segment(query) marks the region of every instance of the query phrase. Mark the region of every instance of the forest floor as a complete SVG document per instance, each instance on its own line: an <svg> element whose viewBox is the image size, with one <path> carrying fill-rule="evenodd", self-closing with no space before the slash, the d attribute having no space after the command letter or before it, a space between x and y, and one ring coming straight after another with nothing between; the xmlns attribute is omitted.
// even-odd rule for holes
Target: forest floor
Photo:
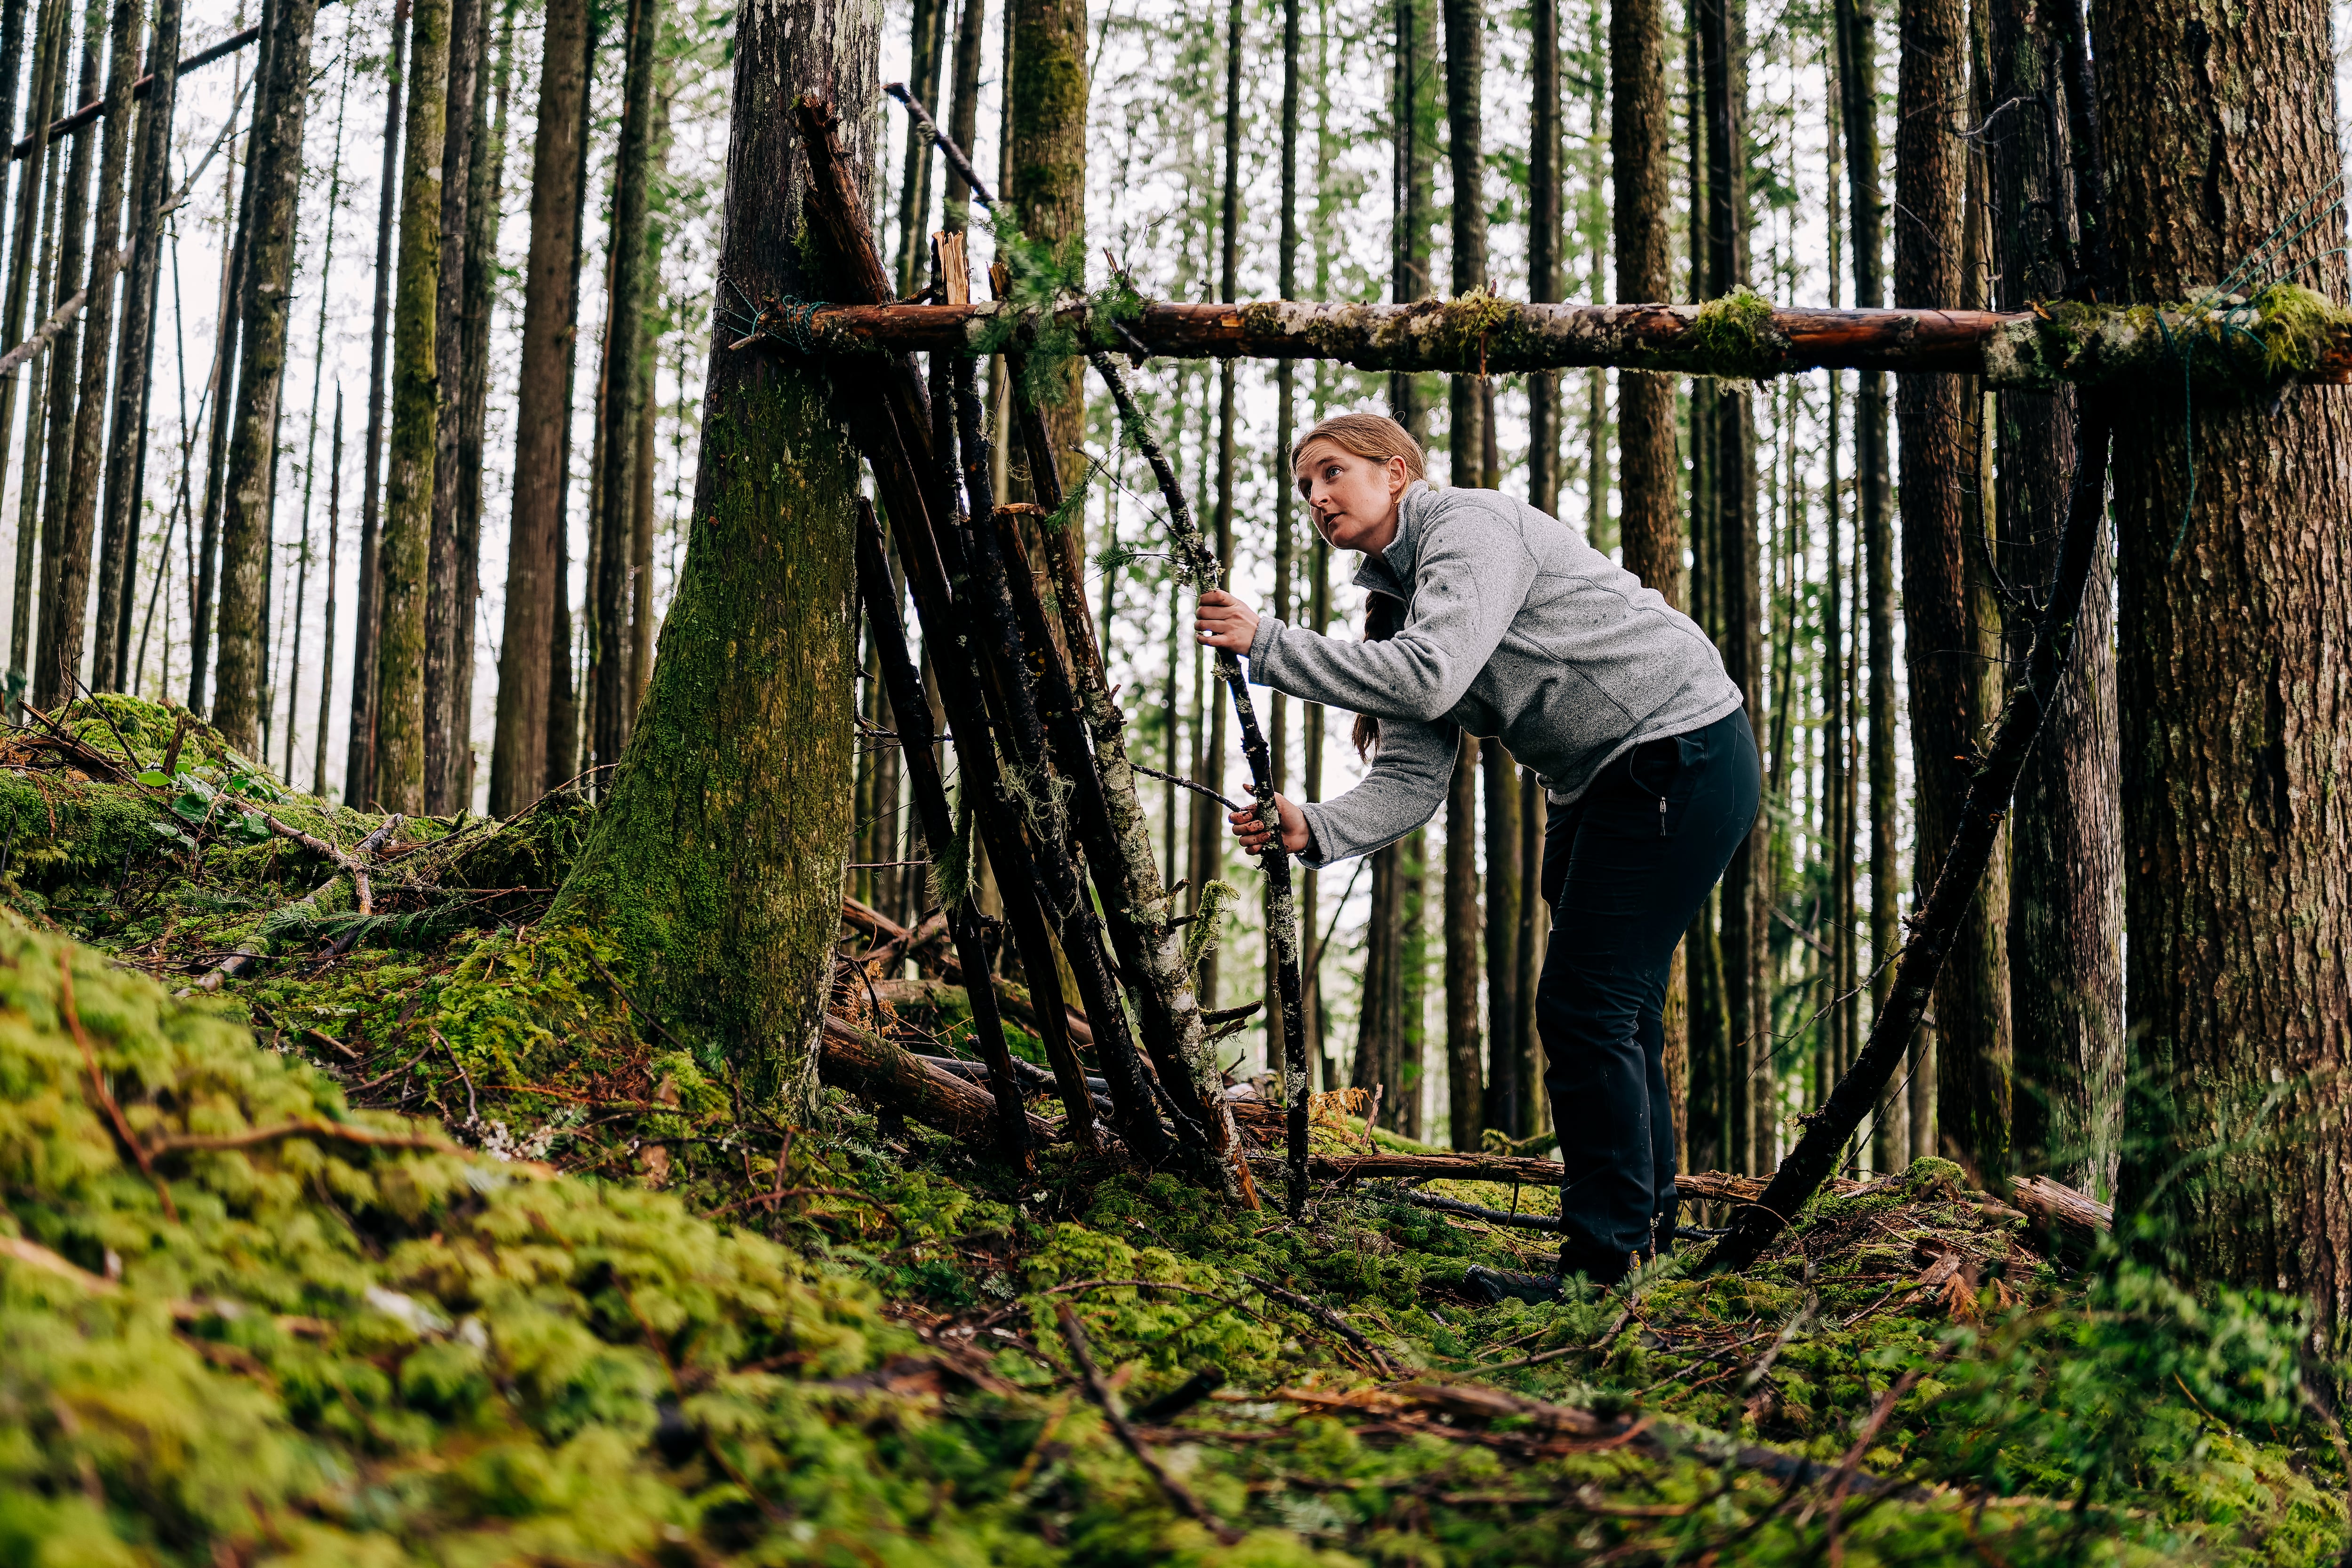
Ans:
<svg viewBox="0 0 2352 1568"><path fill-rule="evenodd" d="M632 978L593 932L539 924L593 813L562 794L512 821L384 821L288 795L205 732L156 707L111 697L0 747L0 1563L2336 1563L2347 1550L2343 1437L2315 1404L2294 1303L2175 1284L2107 1241L2072 1258L1940 1161L1814 1202L1773 1256L1745 1276L1705 1278L1670 1259L1624 1291L1486 1307L1462 1290L1470 1264L1540 1269L1547 1239L1412 1205L1396 1186L1324 1184L1301 1223L1049 1146L1027 1176L831 1091L807 1126L740 1102L722 1056L634 1006ZM1318 1150L1414 1149L1327 1106ZM1423 1190L1500 1208L1552 1199L1501 1184L1429 1182ZM954 1021L866 1018L919 1039Z"/></svg>

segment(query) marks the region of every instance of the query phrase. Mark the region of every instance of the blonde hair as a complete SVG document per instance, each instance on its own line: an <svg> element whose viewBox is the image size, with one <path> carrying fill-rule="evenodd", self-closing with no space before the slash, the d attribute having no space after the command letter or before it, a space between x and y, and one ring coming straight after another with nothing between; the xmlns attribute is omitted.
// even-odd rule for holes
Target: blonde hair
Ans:
<svg viewBox="0 0 2352 1568"><path fill-rule="evenodd" d="M1421 444L1405 427L1389 415L1368 413L1342 413L1319 421L1294 443L1290 454L1291 467L1296 476L1307 446L1318 441L1328 441L1354 455L1382 462L1393 457L1402 459L1410 480L1425 478L1425 459Z"/></svg>

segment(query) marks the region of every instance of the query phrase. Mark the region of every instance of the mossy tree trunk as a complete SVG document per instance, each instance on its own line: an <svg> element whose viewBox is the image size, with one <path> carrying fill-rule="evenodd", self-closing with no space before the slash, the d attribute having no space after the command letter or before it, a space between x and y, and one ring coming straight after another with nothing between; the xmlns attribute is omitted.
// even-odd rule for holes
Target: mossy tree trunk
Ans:
<svg viewBox="0 0 2352 1568"><path fill-rule="evenodd" d="M817 1043L852 819L856 453L829 417L821 380L779 353L728 351L723 329L710 350L690 543L643 707L594 833L568 878L549 919L596 926L620 944L641 1000L669 1023L719 1044L740 1065L755 1097L796 1102L814 1092ZM878 14L835 0L754 0L738 11L731 144L719 268L751 298L822 298L824 280L807 272L799 212L808 168L790 118L799 94L822 91L847 107L867 104L877 91ZM851 169L862 186L873 166L872 118L849 115Z"/></svg>
<svg viewBox="0 0 2352 1568"><path fill-rule="evenodd" d="M158 0L149 57L153 83L140 110L131 185L131 256L125 275L120 360L108 452L93 686L100 690L134 689L138 673L129 667L129 640L145 462L148 401L152 377L162 249L161 207L170 183L169 154L175 99L182 10L180 0ZM14 68L0 57L0 75ZM0 125L9 117L0 109Z"/></svg>
<svg viewBox="0 0 2352 1568"><path fill-rule="evenodd" d="M377 561L379 603L374 714L374 803L383 810L415 814L423 808L425 762L425 666L437 403L436 348L442 230L441 196L452 0L417 0L413 14L398 255L394 290L389 458L383 525Z"/></svg>
<svg viewBox="0 0 2352 1568"><path fill-rule="evenodd" d="M480 543L491 337L514 47L515 4L509 0L503 7L496 63L489 80L478 92L468 169L467 233L463 317L465 352L457 395L459 406L457 460L460 476L456 530L457 626L453 638L456 778L453 789L457 807L470 807L477 775L471 737L476 668L473 629L480 588Z"/></svg>
<svg viewBox="0 0 2352 1568"><path fill-rule="evenodd" d="M1479 1005L1481 915L1477 844L1478 741L1463 737L1446 800L1444 882L1444 972L1450 1134L1455 1147L1476 1149L1483 1108ZM1484 6L1480 0L1444 0L1444 82L1450 177L1452 292L1459 298L1486 283L1486 215L1483 192ZM1486 469L1486 404L1479 378L1456 375L1448 382L1450 481L1458 487L1490 484ZM1490 936L1503 955L1515 954L1515 933L1503 925L1497 909ZM1497 742L1487 743L1497 753L1497 779L1507 763ZM1490 813L1497 801L1489 791Z"/></svg>
<svg viewBox="0 0 2352 1568"><path fill-rule="evenodd" d="M1951 376L1903 375L1895 386L1900 450L1903 599L1913 750L1918 779L1916 888L1932 889L1941 856L1956 832L1980 732L1999 693L1989 686L1974 575L1966 544L1967 494L1977 488L1965 402L1974 383ZM1961 298L1965 150L1958 133L1966 114L1967 9L1960 0L1902 0L1898 96L1894 288L1896 306L1948 304ZM1980 894L1958 930L1937 989L1936 1020L1939 1142L1984 1182L1998 1183L2010 1170L2011 1055L2004 929L2007 903L2005 857L1997 849ZM1912 1154L1938 1153L1938 1145L1921 1142Z"/></svg>
<svg viewBox="0 0 2352 1568"><path fill-rule="evenodd" d="M2159 1209L2163 1244L2194 1275L2297 1292L2312 1301L2322 1354L2341 1354L2352 1312L2352 1140L2342 1066L2352 1051L2352 863L2346 859L2343 780L2352 769L2352 673L2344 653L2352 643L2352 539L2340 524L2352 507L2352 413L2339 391L2296 387L2284 392L2284 411L2201 398L2191 410L2196 463L2186 461L2178 388L2153 388L2118 423L2114 516L2120 542L2118 675L2126 840L2127 1029L2134 1077L2146 1084L2126 1126L2123 1205ZM2318 0L2267 6L2257 29L2213 4L2095 11L2114 241L2131 298L2176 298L2209 287L2263 249L2288 213L2323 211L2338 172L2329 9ZM2334 217L2269 255L2263 266L2343 298L2342 225Z"/></svg>
<svg viewBox="0 0 2352 1568"><path fill-rule="evenodd" d="M132 138L131 84L137 71L133 4L117 0L110 20L107 108L87 304L83 310L82 361L69 454L56 455L68 460L65 520L58 562L58 588L44 622L45 668L54 682L50 703L72 698L80 678L103 470L103 434L113 350L114 308L118 291L112 263L121 235L121 218L130 143ZM100 637L110 641L110 627Z"/></svg>
<svg viewBox="0 0 2352 1568"><path fill-rule="evenodd" d="M237 394L234 406L223 523L220 632L214 721L232 745L249 752L257 746L266 699L266 595L270 564L271 490L287 340L311 43L319 0L278 0L266 81L257 86L270 111L257 127Z"/></svg>
<svg viewBox="0 0 2352 1568"><path fill-rule="evenodd" d="M87 313L77 317L52 342L46 410L46 490L42 503L38 639L31 670L32 702L37 708L53 708L69 686L60 674L56 647L57 622L65 619L58 592L59 565L64 551L78 366L85 357ZM50 308L62 304L83 287L89 261L87 236L94 138L77 136L68 156L55 230L58 241ZM75 102L88 102L97 92L104 8L94 3L84 9L79 89ZM79 607L71 613L79 635Z"/></svg>

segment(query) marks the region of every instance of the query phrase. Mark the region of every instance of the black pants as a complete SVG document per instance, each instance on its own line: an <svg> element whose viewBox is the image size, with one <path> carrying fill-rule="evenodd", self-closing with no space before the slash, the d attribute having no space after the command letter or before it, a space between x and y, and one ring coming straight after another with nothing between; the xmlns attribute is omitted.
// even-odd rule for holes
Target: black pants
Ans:
<svg viewBox="0 0 2352 1568"><path fill-rule="evenodd" d="M1538 988L1538 1020L1547 1061L1546 1079L1563 1163L1563 1270L1612 1282L1623 1274L1631 1254L1672 1248L1676 1153L1664 1063L1663 1001L1675 946L1755 821L1761 786L1758 748L1743 709L1700 729L1645 744L1610 765L1574 804L1550 808L1541 880L1554 919Z"/></svg>

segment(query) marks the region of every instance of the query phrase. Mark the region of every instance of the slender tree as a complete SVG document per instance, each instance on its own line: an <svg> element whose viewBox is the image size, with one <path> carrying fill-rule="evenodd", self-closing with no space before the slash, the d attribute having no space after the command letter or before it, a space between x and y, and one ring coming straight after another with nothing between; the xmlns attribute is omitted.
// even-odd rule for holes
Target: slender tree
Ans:
<svg viewBox="0 0 2352 1568"><path fill-rule="evenodd" d="M313 356L313 377L303 458L303 497L296 591L290 611L290 655L280 663L287 668L288 712L281 778L289 788L293 782L304 612L307 601L307 580L311 559L310 529L315 497L315 472L320 406L323 389L330 302L324 281L331 273L335 230L341 208L344 118L349 85L349 50L347 38L344 79L338 101L332 158L330 167L327 222L318 275L321 281ZM331 685L331 665L322 666L322 686Z"/></svg>
<svg viewBox="0 0 2352 1568"><path fill-rule="evenodd" d="M609 800L548 918L597 927L614 942L644 1004L672 1023L724 1043L737 1056L752 1098L796 1106L810 1099L851 822L855 454L833 419L823 381L787 354L728 350L720 335L709 353L691 538L652 681ZM755 0L737 12L727 204L718 266L751 298L823 298L826 281L805 271L801 195L808 167L792 130L793 105L806 92L863 108L878 91L877 13L800 0ZM874 165L873 120L859 112L846 123L850 177L863 186Z"/></svg>
<svg viewBox="0 0 2352 1568"><path fill-rule="evenodd" d="M530 191L530 237L525 276L520 370L514 434L515 468L489 807L493 816L510 816L534 799L546 783L551 661L563 643L554 612L559 538L565 526L563 459L576 337L579 136L587 84L588 0L549 0L545 15Z"/></svg>
<svg viewBox="0 0 2352 1568"><path fill-rule="evenodd" d="M2311 1301L2314 1354L2341 1354L2352 1289L2344 1173L2352 1161L2341 1104L2341 1065L2352 1051L2352 893L2334 783L2347 768L2347 674L2340 652L2352 637L2352 604L2341 591L2352 558L2340 520L2351 505L2352 410L2327 390L2286 387L2283 418L2263 399L2199 398L2188 411L2197 462L2187 462L2180 399L2158 392L2118 415L2114 513L2119 549L2118 700L2123 762L2128 1040L2141 1092L2131 1108L2121 1178L2122 1203L2155 1214L2158 1244L2192 1275L2295 1292ZM2327 213L2338 173L2329 8L2315 0L2290 0L2248 29L2205 5L2141 13L2100 6L2093 17L2116 255L2126 298L2176 300L2292 277L2343 297L2341 219L2284 226Z"/></svg>
<svg viewBox="0 0 2352 1568"><path fill-rule="evenodd" d="M385 513L378 559L379 614L374 799L385 810L415 813L425 800L426 608L436 459L437 292L441 250L445 112L450 56L451 0L416 0L412 21L413 62L404 133L410 153L403 173L398 267L394 294L389 455Z"/></svg>
<svg viewBox="0 0 2352 1568"><path fill-rule="evenodd" d="M347 804L373 802L375 798L375 710L380 663L380 544L384 403L394 266L395 202L402 186L400 176L405 60L411 32L410 0L394 0L386 77L386 102L375 257L367 412L362 447L362 498L355 588L353 657L344 790ZM569 0L554 0L558 9Z"/></svg>
<svg viewBox="0 0 2352 1568"><path fill-rule="evenodd" d="M598 503L595 511L597 568L593 577L592 755L596 766L616 765L629 733L635 682L629 671L628 591L633 547L631 512L636 491L637 434L644 385L640 371L650 270L647 261L649 179L653 144L653 82L661 13L652 0L628 0L623 112L614 167L609 305L606 316L599 437Z"/></svg>
<svg viewBox="0 0 2352 1568"><path fill-rule="evenodd" d="M78 650L82 626L82 607L78 601L68 606L60 591L60 576L68 537L77 387L83 383L89 318L86 309L53 340L47 406L47 482L42 512L38 639L31 670L33 706L50 709L75 688L59 660L59 623L68 622ZM58 222L58 244L52 309L83 289L89 276L88 232L95 137L76 136L68 159ZM84 11L79 103L96 97L107 12L101 0L92 0Z"/></svg>
<svg viewBox="0 0 2352 1568"><path fill-rule="evenodd" d="M1391 300L1401 303L1428 298L1432 290L1430 220L1433 200L1436 82L1436 0L1392 0L1394 26L1392 80ZM1428 409L1414 374L1400 371L1390 375L1389 395L1392 414L1425 448L1428 444Z"/></svg>
<svg viewBox="0 0 2352 1568"><path fill-rule="evenodd" d="M551 620L545 771L542 789L559 789L578 774L579 699L572 651L572 619L569 586L570 539L567 496L572 462L572 405L579 370L575 340L564 361L564 402L558 469L554 564L550 581L554 612ZM576 163L571 184L574 201L573 234L581 237L572 255L572 293L575 312L585 258L586 205L589 192L588 162L593 110L593 93L583 89L579 98L580 121L574 141ZM589 13L584 57L586 76L593 80L600 17L592 4ZM589 517L594 517L594 465L592 460Z"/></svg>
<svg viewBox="0 0 2352 1568"><path fill-rule="evenodd" d="M1277 290L1283 298L1293 298L1297 284L1301 0L1283 0L1283 68L1279 136L1281 207L1277 222ZM1295 489L1289 478L1291 448L1296 435L1296 361L1283 358L1275 364L1276 426L1273 468L1275 480L1273 612L1287 621L1297 619L1293 580L1295 568L1294 521ZM1278 957L1269 943L1265 974L1265 1061L1271 1071L1286 1060L1282 1014L1277 993ZM1289 791L1290 725L1288 699L1276 691L1270 700L1269 737L1276 791ZM1311 913L1302 919L1302 941L1314 941ZM1298 1086L1286 1086L1288 1092L1304 1092Z"/></svg>
<svg viewBox="0 0 2352 1568"><path fill-rule="evenodd" d="M423 653L423 799L425 811L438 815L458 810L467 770L460 751L465 729L457 711L459 643L470 642L470 606L460 606L459 495L464 484L457 455L464 424L462 389L468 350L465 320L468 219L475 122L486 78L481 69L488 0L451 0L438 174L439 226L433 349L434 438Z"/></svg>
<svg viewBox="0 0 2352 1568"><path fill-rule="evenodd" d="M974 145L985 37L985 0L961 0L957 28L948 126L950 138L961 148L970 149ZM943 228L959 233L967 227L970 190L961 172L951 168L946 175L942 205Z"/></svg>
<svg viewBox="0 0 2352 1568"><path fill-rule="evenodd" d="M54 161L47 157L48 138L40 131L54 118L64 78L69 15L68 0L44 0L37 28L24 129L34 144L18 178L5 312L0 314L0 334L11 344L23 340L28 299L47 297L35 290L37 250L44 236L43 218L56 178ZM24 687L33 591L34 499L39 488L39 382L34 382L34 397L26 420L26 448L20 486L24 522L19 525L9 642L10 709ZM37 372L19 367L0 373L0 467L5 467L13 432L19 385ZM16 78L11 70L1 90L13 95Z"/></svg>
<svg viewBox="0 0 2352 1568"><path fill-rule="evenodd" d="M2124 1096L2122 848L2111 556L2098 550L2078 625L2076 651L2021 778L2010 823L2011 877L2007 940L2015 1060L2015 1157L2021 1171L2044 1172L2102 1198L2113 1196ZM2065 192L2052 173L2065 169L2064 148L2044 116L2011 113L1990 145L1998 308L2015 309L2064 295L2070 285ZM2062 476L2075 466L2074 393L1999 394L1998 538L2010 545L2003 562L2008 580L2023 588L2047 580L2065 507ZM2016 0L1991 0L1991 100L1997 103L2066 100L2055 34ZM2010 637L2011 655L2021 659L2027 639Z"/></svg>
<svg viewBox="0 0 2352 1568"><path fill-rule="evenodd" d="M320 661L322 675L314 741L312 792L323 800L327 794L328 742L333 691L331 678L337 628L341 483L343 445L342 430L343 395L338 385L331 444L331 475L328 497L328 522L324 560L326 588Z"/></svg>
<svg viewBox="0 0 2352 1568"><path fill-rule="evenodd" d="M1230 302L1238 298L1241 200L1242 79L1244 68L1244 0L1229 0L1223 60L1223 168L1220 204L1219 300ZM1238 411L1236 362L1227 358L1217 368L1213 524L1218 558L1227 563L1234 559ZM1203 890L1223 873L1224 838L1221 809L1213 796L1196 796L1192 802L1192 837L1194 909ZM1222 791L1229 739L1227 706L1207 683L1195 681L1206 710L1195 731L1200 745L1195 776L1212 791ZM1219 955L1213 944L1204 950L1198 974L1198 996L1203 1008L1218 1005Z"/></svg>
<svg viewBox="0 0 2352 1568"><path fill-rule="evenodd" d="M123 286L123 318L107 463L93 685L98 689L131 689L136 683L128 658L139 524L142 517L148 413L160 280L161 211L170 180L169 153L176 89L182 13L180 0L158 0L148 54L149 91L139 112L131 191L131 251ZM0 61L0 74L14 76L11 68Z"/></svg>
<svg viewBox="0 0 2352 1568"><path fill-rule="evenodd" d="M480 550L489 368L514 41L514 4L504 5L494 67L488 83L478 89L468 164L467 235L462 324L466 348L457 393L459 418L457 460L460 476L455 529L457 622L453 633L455 799L459 809L471 806L477 772L471 738L476 670L474 626L480 589Z"/></svg>
<svg viewBox="0 0 2352 1568"><path fill-rule="evenodd" d="M1767 876L1769 820L1760 813L1755 831L1736 849L1721 884L1720 952L1725 1012L1732 1052L1733 1152L1749 1170L1767 1169L1773 1161L1778 1111L1770 1086L1771 1009L1759 995L1761 936L1758 925ZM1753 411L1748 397L1724 388L1711 395L1707 458L1717 633L1727 673L1746 695L1750 723L1763 735L1759 588L1755 544ZM1698 0L1700 44L1706 105L1707 268L1710 293L1720 298L1747 285L1748 265L1745 92L1743 0Z"/></svg>
<svg viewBox="0 0 2352 1568"><path fill-rule="evenodd" d="M928 249L919 242L930 209L932 140L912 115L907 116L904 171L900 184L897 287L901 296L912 295L919 287ZM910 30L911 64L909 88L914 96L935 119L940 109L940 90L947 41L948 0L915 0ZM968 140L957 145L969 148Z"/></svg>
<svg viewBox="0 0 2352 1568"><path fill-rule="evenodd" d="M302 142L317 0L276 0L266 78L257 86L257 99L270 106L254 138L248 251L241 310L239 375L232 421L222 540L220 637L214 721L232 745L250 751L257 744L267 703L266 601L270 564L272 494L293 269L295 221L301 175Z"/></svg>
<svg viewBox="0 0 2352 1568"><path fill-rule="evenodd" d="M1932 886L1938 858L1957 830L1979 728L1989 722L1965 538L1963 492L1975 489L1962 382L1948 375L1898 377L1904 610L1913 750L1918 782L1917 887ZM1897 118L1895 304L1902 306L1958 299L1962 290L1963 151L1956 131L1966 112L1966 9L1959 0L1902 0ZM1980 1180L1997 1182L2009 1173L2011 1051L2001 925L2007 904L1999 849L1947 962L1937 997L1938 1124L1943 1146L1968 1162Z"/></svg>

